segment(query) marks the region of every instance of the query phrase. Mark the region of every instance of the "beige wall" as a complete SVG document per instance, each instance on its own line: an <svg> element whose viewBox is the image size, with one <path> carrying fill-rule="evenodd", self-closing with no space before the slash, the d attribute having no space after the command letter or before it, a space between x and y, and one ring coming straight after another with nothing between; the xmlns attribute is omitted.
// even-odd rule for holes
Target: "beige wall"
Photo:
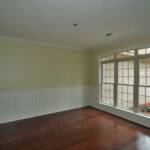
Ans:
<svg viewBox="0 0 150 150"><path fill-rule="evenodd" d="M25 89L36 88L66 86L87 86L91 85L91 78L90 74L91 72L91 56L89 52L83 52L75 50L66 49L60 48L52 48L45 46L33 43L17 41L14 40L0 39L0 90L19 89Z"/></svg>
<svg viewBox="0 0 150 150"><path fill-rule="evenodd" d="M0 76L0 90L19 89L39 88L46 87L73 86L96 86L98 78L98 74L97 57L104 54L109 53L115 52L117 50L125 50L131 48L143 46L150 43L150 35L141 37L137 38L123 42L119 42L114 44L110 44L103 48L98 48L90 52L82 52L80 51L61 48L51 48L47 46L42 45L29 42L18 41L16 40L0 39L0 67L1 71Z"/></svg>
<svg viewBox="0 0 150 150"><path fill-rule="evenodd" d="M95 86L97 85L98 75L98 64L97 66L98 58L99 56L111 53L118 51L131 49L134 48L142 48L146 46L149 46L150 48L150 36L149 34L144 36L143 36L132 39L126 40L127 41L122 41L114 43L107 45L103 48L95 48L97 49L93 50L92 55L92 72L91 81L92 79L91 83L94 87Z"/></svg>

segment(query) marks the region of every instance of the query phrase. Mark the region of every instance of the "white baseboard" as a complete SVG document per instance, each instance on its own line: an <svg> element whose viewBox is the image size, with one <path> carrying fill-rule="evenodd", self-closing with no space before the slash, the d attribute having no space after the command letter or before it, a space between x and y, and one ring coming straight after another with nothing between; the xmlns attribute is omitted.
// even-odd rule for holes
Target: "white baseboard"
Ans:
<svg viewBox="0 0 150 150"><path fill-rule="evenodd" d="M71 109L82 107L89 105L91 94L90 96L91 87L86 86L88 87L66 87L46 88L40 89L24 90L10 91L0 92L0 123L3 123L22 119L29 118L42 115L47 114L58 112Z"/></svg>

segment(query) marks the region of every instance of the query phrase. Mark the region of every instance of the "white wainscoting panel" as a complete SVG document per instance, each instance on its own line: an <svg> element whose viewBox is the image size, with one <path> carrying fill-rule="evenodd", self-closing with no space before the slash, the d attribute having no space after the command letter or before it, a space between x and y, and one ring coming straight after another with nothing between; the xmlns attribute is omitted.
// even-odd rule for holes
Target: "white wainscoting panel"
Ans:
<svg viewBox="0 0 150 150"><path fill-rule="evenodd" d="M27 90L7 91L1 91L0 94L0 123L8 122L16 120L38 116L42 115L71 109L80 107L87 106L91 100L91 95L90 93L92 88L90 87L58 87L54 88L47 88L37 89Z"/></svg>

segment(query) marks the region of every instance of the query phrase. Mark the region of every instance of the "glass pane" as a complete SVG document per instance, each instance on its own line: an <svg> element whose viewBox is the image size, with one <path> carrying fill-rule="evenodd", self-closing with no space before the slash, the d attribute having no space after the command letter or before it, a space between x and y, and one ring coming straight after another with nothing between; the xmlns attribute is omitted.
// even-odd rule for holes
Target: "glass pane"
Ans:
<svg viewBox="0 0 150 150"><path fill-rule="evenodd" d="M150 54L150 48L145 48L147 49L140 49L138 50L138 54L141 55Z"/></svg>
<svg viewBox="0 0 150 150"><path fill-rule="evenodd" d="M138 52L139 55L143 55L146 54L146 50L144 49L139 49Z"/></svg>
<svg viewBox="0 0 150 150"><path fill-rule="evenodd" d="M124 109L126 109L132 111L133 111L133 92L134 76L134 62L132 61L121 61L123 62L118 62L118 90L117 97L118 95L117 103L117 107Z"/></svg>
<svg viewBox="0 0 150 150"><path fill-rule="evenodd" d="M140 65L139 72L140 83L139 92L139 112L144 114L146 115L150 115L150 58L145 58L147 59L141 59L139 62L139 67ZM149 49L147 50L146 48L145 53L148 53Z"/></svg>
<svg viewBox="0 0 150 150"><path fill-rule="evenodd" d="M102 73L103 71L102 77L103 81L102 79L102 99L101 101L106 104L111 105L113 105L114 101L113 103L114 96L113 98L114 91L113 87L114 88L113 82L114 84L114 63L104 63L102 69L103 67Z"/></svg>
<svg viewBox="0 0 150 150"><path fill-rule="evenodd" d="M150 87L139 87L139 112L142 113L146 115L150 115Z"/></svg>
<svg viewBox="0 0 150 150"><path fill-rule="evenodd" d="M119 62L118 65L118 83L121 84L129 84L133 85L134 83L134 65L133 61L122 61L124 62Z"/></svg>
<svg viewBox="0 0 150 150"><path fill-rule="evenodd" d="M140 80L139 78L140 82L140 86L141 85L147 86L145 85L150 86L150 59L148 58L145 59L141 59L139 62L139 76Z"/></svg>
<svg viewBox="0 0 150 150"><path fill-rule="evenodd" d="M147 48L146 51L147 54L150 54L150 48Z"/></svg>
<svg viewBox="0 0 150 150"><path fill-rule="evenodd" d="M103 64L103 76L102 77L103 81L101 82L106 83L114 83L114 63L105 63L107 64Z"/></svg>
<svg viewBox="0 0 150 150"><path fill-rule="evenodd" d="M113 84L102 84L102 102L109 105L113 105L114 93L114 88L113 90L114 86Z"/></svg>
<svg viewBox="0 0 150 150"><path fill-rule="evenodd" d="M131 50L129 51L117 53L117 58L121 58L134 56L135 53L134 50Z"/></svg>
<svg viewBox="0 0 150 150"><path fill-rule="evenodd" d="M102 61L114 59L114 55L110 55L108 56L102 57Z"/></svg>
<svg viewBox="0 0 150 150"><path fill-rule="evenodd" d="M118 96L117 107L130 110L133 111L133 86L123 85L118 85Z"/></svg>

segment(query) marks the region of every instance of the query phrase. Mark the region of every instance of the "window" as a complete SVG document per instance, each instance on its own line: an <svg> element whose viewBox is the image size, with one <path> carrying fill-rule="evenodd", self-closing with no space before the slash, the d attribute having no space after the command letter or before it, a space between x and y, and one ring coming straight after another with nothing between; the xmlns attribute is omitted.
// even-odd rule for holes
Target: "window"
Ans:
<svg viewBox="0 0 150 150"><path fill-rule="evenodd" d="M103 62L105 60L110 60L114 58L114 55L110 55L108 56L102 57Z"/></svg>
<svg viewBox="0 0 150 150"><path fill-rule="evenodd" d="M150 48L142 48L144 49L131 50L123 52L114 53L113 55L106 56L101 58L101 78L100 83L101 91L100 102L108 105L131 111L138 113L141 113L145 115L149 115L150 117Z"/></svg>
<svg viewBox="0 0 150 150"><path fill-rule="evenodd" d="M138 54L141 55L150 54L150 48L145 48L147 49L140 49L138 50Z"/></svg>
<svg viewBox="0 0 150 150"><path fill-rule="evenodd" d="M140 77L139 90L139 111L142 113L149 114L150 116L150 58L145 58L147 59L140 59L139 62L139 72L140 76L138 77Z"/></svg>
<svg viewBox="0 0 150 150"><path fill-rule="evenodd" d="M117 53L117 58L122 58L127 57L134 56L134 50L132 50L125 52Z"/></svg>
<svg viewBox="0 0 150 150"><path fill-rule="evenodd" d="M107 63L102 65L103 70L102 79L102 99L103 103L110 105L113 105L114 93L113 91L114 87L114 63Z"/></svg>
<svg viewBox="0 0 150 150"><path fill-rule="evenodd" d="M117 105L118 107L130 110L133 110L133 93L134 77L134 65L133 61L120 61L122 62L118 62L118 90L117 95L118 93L118 98Z"/></svg>

